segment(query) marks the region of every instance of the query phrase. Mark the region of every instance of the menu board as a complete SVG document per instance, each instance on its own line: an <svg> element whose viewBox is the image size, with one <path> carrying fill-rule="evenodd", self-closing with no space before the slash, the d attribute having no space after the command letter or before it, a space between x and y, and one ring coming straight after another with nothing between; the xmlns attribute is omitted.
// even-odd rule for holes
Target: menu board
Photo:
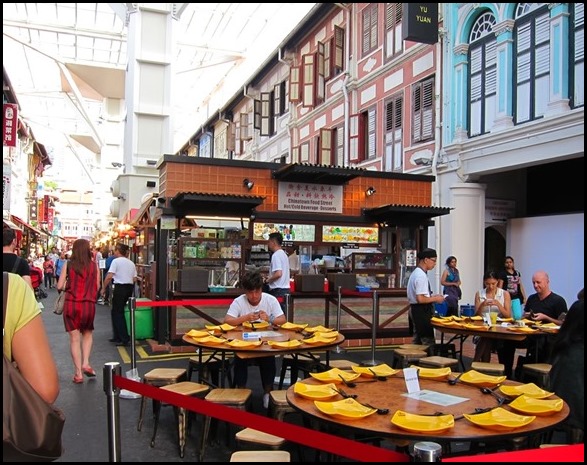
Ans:
<svg viewBox="0 0 587 465"><path fill-rule="evenodd" d="M297 242L315 242L315 225L293 224L261 223L255 223L253 231L253 240L264 241L269 240L269 234L276 232L280 232L283 236L284 241Z"/></svg>
<svg viewBox="0 0 587 465"><path fill-rule="evenodd" d="M324 225L322 231L322 238L323 242L342 243L357 243L378 244L378 233L379 231L377 226L370 226L366 227L362 226L338 226Z"/></svg>

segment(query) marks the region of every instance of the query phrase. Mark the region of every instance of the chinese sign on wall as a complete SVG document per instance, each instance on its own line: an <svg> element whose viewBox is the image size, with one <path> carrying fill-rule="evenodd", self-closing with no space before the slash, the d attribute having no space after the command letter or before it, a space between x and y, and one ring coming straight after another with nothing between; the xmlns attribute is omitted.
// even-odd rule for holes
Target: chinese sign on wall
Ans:
<svg viewBox="0 0 587 465"><path fill-rule="evenodd" d="M296 211L312 213L327 213L342 214L343 186L338 186L308 183L290 182L279 182L278 197L278 210L283 211Z"/></svg>

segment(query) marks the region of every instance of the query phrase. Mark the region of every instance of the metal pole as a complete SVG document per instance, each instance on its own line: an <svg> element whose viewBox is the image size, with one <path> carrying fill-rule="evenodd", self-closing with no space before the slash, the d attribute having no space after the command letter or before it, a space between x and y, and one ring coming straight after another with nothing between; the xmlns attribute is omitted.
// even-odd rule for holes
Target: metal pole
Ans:
<svg viewBox="0 0 587 465"><path fill-rule="evenodd" d="M285 298L286 316L286 321L291 321L290 318L290 310L291 302L290 297L291 297L289 293L288 293L283 297Z"/></svg>
<svg viewBox="0 0 587 465"><path fill-rule="evenodd" d="M440 444L434 442L425 441L414 444L413 455L413 462L440 462L442 454L442 448Z"/></svg>
<svg viewBox="0 0 587 465"><path fill-rule="evenodd" d="M103 370L103 388L106 395L107 405L108 439L109 462L121 462L120 426L119 396L120 390L114 385L113 376L116 375L121 376L121 368L119 362L109 362L104 365Z"/></svg>
<svg viewBox="0 0 587 465"><path fill-rule="evenodd" d="M378 305L378 299L377 290L373 290L372 299L373 304L372 307L372 325L371 348L371 359L361 362L361 366L375 366L383 363L375 359L376 340L376 336L378 321L377 315Z"/></svg>
<svg viewBox="0 0 587 465"><path fill-rule="evenodd" d="M136 298L133 296L128 299L129 309L130 335L130 340L131 344L130 348L131 354L131 370L126 372L126 377L140 382L140 378L136 366L135 333L136 335L135 326ZM141 395L127 390L122 390L120 393L120 398L127 399L136 399L141 398Z"/></svg>
<svg viewBox="0 0 587 465"><path fill-rule="evenodd" d="M341 289L342 291L342 286L338 286L337 293L337 322L336 329L340 334L341 318L341 311L342 303L341 305L342 294ZM335 349L335 352L339 354L344 352L344 350L339 346L341 345L337 345Z"/></svg>

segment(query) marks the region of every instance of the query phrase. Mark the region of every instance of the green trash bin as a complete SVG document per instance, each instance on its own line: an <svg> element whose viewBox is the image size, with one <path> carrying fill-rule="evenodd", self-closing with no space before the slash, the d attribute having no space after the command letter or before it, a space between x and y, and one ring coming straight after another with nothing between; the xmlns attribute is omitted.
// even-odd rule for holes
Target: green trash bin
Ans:
<svg viewBox="0 0 587 465"><path fill-rule="evenodd" d="M138 306L135 310L135 339L140 340L154 337L154 327L152 307L148 306ZM130 311L128 303L125 307L125 318L128 332L131 333L130 326ZM146 301L151 302L152 300L148 298L137 298L137 303Z"/></svg>

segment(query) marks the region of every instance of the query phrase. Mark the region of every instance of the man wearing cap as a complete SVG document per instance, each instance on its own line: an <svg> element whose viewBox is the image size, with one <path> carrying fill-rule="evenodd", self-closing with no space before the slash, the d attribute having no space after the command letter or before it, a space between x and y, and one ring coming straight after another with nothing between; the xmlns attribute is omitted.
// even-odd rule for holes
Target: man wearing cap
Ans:
<svg viewBox="0 0 587 465"><path fill-rule="evenodd" d="M440 303L444 302L444 296L437 294L432 294L431 286L428 279L427 272L431 270L436 266L437 254L435 250L430 248L426 248L418 253L418 266L410 275L407 287L407 295L410 306L410 316L413 322L415 328L413 342L416 344L435 345L434 329L430 321L434 313L434 303Z"/></svg>

